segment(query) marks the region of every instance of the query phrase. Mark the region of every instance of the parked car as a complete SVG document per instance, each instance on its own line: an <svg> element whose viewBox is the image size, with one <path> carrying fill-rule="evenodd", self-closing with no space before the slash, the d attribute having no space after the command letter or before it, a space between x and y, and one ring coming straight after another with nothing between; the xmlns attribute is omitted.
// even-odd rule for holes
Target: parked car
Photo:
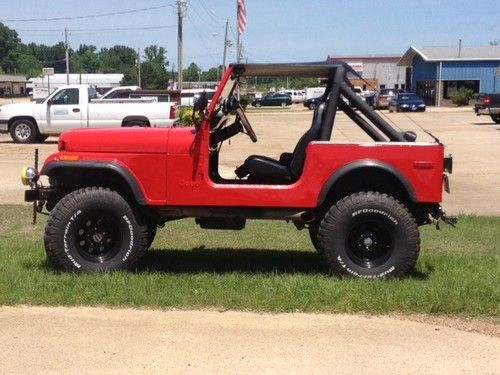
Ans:
<svg viewBox="0 0 500 375"><path fill-rule="evenodd" d="M369 105L373 107L374 107L374 103L375 97L376 92L371 92L367 94L365 94L364 99L365 97L365 102Z"/></svg>
<svg viewBox="0 0 500 375"><path fill-rule="evenodd" d="M496 124L500 124L500 93L481 93L477 96L475 105L474 110L477 115L489 115Z"/></svg>
<svg viewBox="0 0 500 375"><path fill-rule="evenodd" d="M423 100L419 95L412 93L401 93L394 96L390 101L388 107L390 113L394 111L398 112L403 111L425 111L426 106Z"/></svg>
<svg viewBox="0 0 500 375"><path fill-rule="evenodd" d="M385 88L377 91L375 94L373 106L376 109L383 108L387 108L392 97L399 93L400 93L404 92L402 90L394 89L385 89Z"/></svg>
<svg viewBox="0 0 500 375"><path fill-rule="evenodd" d="M268 93L264 95L259 99L255 99L251 104L255 107L268 106L279 106L284 107L292 104L292 100L290 96L286 94L276 93Z"/></svg>
<svg viewBox="0 0 500 375"><path fill-rule="evenodd" d="M313 97L315 98L310 98L303 101L303 105L311 110L314 110L321 99L321 97Z"/></svg>
<svg viewBox="0 0 500 375"><path fill-rule="evenodd" d="M282 92L282 93L287 95L291 97L293 103L298 103L302 102L305 98L305 91L301 90L289 90Z"/></svg>

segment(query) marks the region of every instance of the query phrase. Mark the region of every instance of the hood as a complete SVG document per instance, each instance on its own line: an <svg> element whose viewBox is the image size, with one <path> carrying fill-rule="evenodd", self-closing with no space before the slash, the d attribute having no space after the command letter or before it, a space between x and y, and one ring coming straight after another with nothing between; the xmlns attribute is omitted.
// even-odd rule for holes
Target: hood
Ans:
<svg viewBox="0 0 500 375"><path fill-rule="evenodd" d="M66 132L60 136L58 145L59 151L75 152L114 153L135 153L146 154L166 153L168 138L171 128L147 128L133 127L131 128L95 129L77 129Z"/></svg>
<svg viewBox="0 0 500 375"><path fill-rule="evenodd" d="M8 119L15 116L33 116L36 104L36 102L26 102L22 103L5 104L0 107L0 118L4 119Z"/></svg>

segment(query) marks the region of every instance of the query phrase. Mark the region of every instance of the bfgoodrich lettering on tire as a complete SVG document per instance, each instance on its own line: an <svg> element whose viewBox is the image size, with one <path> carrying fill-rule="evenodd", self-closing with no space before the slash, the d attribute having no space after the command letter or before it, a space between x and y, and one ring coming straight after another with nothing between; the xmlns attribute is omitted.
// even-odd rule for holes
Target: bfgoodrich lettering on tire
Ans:
<svg viewBox="0 0 500 375"><path fill-rule="evenodd" d="M348 275L365 278L376 278L402 276L408 273L414 266L418 257L420 242L417 223L406 207L394 198L377 192L359 192L344 198L331 207L322 220L318 233L318 245L331 270L342 275Z"/></svg>
<svg viewBox="0 0 500 375"><path fill-rule="evenodd" d="M147 251L148 235L148 226L138 212L134 212L126 201L117 193L104 188L92 187L77 190L69 194L59 201L52 211L47 222L44 239L46 252L49 260L56 268L66 271L90 272L115 270L129 268Z"/></svg>

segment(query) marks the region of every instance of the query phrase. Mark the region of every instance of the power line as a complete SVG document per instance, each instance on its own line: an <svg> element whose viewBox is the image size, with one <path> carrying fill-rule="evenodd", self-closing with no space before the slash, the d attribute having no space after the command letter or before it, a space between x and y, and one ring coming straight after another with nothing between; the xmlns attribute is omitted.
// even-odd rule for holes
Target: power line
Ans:
<svg viewBox="0 0 500 375"><path fill-rule="evenodd" d="M77 29L71 28L70 30L72 33L75 32L77 33L90 31L88 32L111 31L128 31L133 32L139 30L147 30L160 29L173 28L178 26L174 24L172 25L164 25L144 27L138 27L116 28L75 28ZM63 30L61 29L16 29L16 31L25 32L58 32Z"/></svg>
<svg viewBox="0 0 500 375"><path fill-rule="evenodd" d="M71 32L75 34L91 34L96 32L109 31L117 31L134 32L138 30L152 30L163 29L174 28L178 26L176 25L167 25L163 26L153 26L149 27L129 28L113 28L91 29L71 29Z"/></svg>
<svg viewBox="0 0 500 375"><path fill-rule="evenodd" d="M212 27L213 27L215 24L217 28L223 28L223 24L222 26L217 19L214 23L213 18L212 16L210 20L212 22L208 22L208 20L201 16L201 15L196 9L194 6L194 4L191 4L191 8L198 17L204 22L208 25ZM204 13L208 14L209 16L211 15L207 12ZM206 8L204 9L207 9L205 5L202 5Z"/></svg>
<svg viewBox="0 0 500 375"><path fill-rule="evenodd" d="M219 24L220 20L220 18L211 11L208 7L203 0L198 0L203 7L206 11L209 16L218 24Z"/></svg>
<svg viewBox="0 0 500 375"><path fill-rule="evenodd" d="M174 6L171 4L164 5L153 7L134 9L123 11L106 13L89 15L79 16L56 17L50 18L42 18L20 19L2 19L1 22L25 22L48 21L55 21L68 20L83 19L103 17L136 13L147 11L160 9Z"/></svg>

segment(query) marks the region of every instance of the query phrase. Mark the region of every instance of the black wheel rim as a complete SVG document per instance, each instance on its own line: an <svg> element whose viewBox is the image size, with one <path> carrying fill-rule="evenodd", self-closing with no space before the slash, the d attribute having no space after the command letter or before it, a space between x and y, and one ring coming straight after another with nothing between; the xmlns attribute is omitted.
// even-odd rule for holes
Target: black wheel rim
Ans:
<svg viewBox="0 0 500 375"><path fill-rule="evenodd" d="M122 243L122 238L119 223L115 218L101 215L89 215L81 219L75 227L75 247L80 255L87 260L98 263L102 263L114 257L120 251Z"/></svg>
<svg viewBox="0 0 500 375"><path fill-rule="evenodd" d="M364 268L373 268L384 264L391 255L394 247L393 239L391 233L391 227L389 224L379 220L367 220L353 224L349 230L346 240L346 249L348 257L356 264Z"/></svg>

